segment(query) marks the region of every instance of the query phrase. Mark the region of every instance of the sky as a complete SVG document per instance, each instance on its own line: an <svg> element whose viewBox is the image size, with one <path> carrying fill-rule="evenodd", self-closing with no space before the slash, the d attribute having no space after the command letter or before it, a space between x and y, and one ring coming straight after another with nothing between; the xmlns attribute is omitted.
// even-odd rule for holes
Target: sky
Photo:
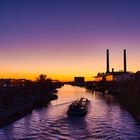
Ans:
<svg viewBox="0 0 140 140"><path fill-rule="evenodd" d="M73 76L85 76L86 80L92 80L95 75L99 72L106 72L106 49L110 49L110 69L113 68L116 70L123 70L123 49L127 49L127 60L128 70L134 72L140 69L140 64L139 66L140 59L139 55L140 49L140 0L11 0L0 0L0 78L20 78L35 79L40 74L46 74L49 78L65 81L73 80Z"/></svg>

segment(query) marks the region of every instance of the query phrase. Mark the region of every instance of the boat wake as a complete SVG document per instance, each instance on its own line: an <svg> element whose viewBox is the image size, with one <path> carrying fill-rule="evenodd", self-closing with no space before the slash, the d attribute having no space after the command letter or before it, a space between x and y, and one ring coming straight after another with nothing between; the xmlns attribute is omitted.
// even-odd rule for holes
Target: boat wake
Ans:
<svg viewBox="0 0 140 140"><path fill-rule="evenodd" d="M73 102L75 100L72 101L59 104L51 105L49 107L59 106L69 104Z"/></svg>

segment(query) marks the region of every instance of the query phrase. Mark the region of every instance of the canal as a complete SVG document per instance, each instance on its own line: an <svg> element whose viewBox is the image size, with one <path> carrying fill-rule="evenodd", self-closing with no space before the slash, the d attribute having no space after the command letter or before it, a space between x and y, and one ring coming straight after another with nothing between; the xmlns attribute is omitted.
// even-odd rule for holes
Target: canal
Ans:
<svg viewBox="0 0 140 140"><path fill-rule="evenodd" d="M0 130L0 139L4 140L23 139L52 140L101 140L113 140L140 140L140 126L128 112L118 104L112 96L102 96L102 94L94 92L93 93L83 88L68 85L64 85L57 93L59 97L58 100L53 101L46 107L34 110L33 112L27 115L23 118L1 129ZM67 117L66 112L70 103L80 97L87 97L90 101L88 114L84 117L73 117L71 118Z"/></svg>

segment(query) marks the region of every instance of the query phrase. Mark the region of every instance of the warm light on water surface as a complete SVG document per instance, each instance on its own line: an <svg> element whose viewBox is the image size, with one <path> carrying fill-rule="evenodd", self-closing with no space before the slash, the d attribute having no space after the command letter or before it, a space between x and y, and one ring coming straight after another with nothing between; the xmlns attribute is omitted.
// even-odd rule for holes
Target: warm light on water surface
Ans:
<svg viewBox="0 0 140 140"><path fill-rule="evenodd" d="M57 94L59 96L58 100L52 101L50 105L46 107L34 110L33 112L21 119L7 126L0 130L0 137L2 140L13 139L37 139L42 140L46 139L53 140L62 140L60 139L67 140L102 140L106 139L115 140L140 140L140 127L131 115L124 109L118 104L112 96L102 96L102 94L88 91L83 88L68 86L70 85L66 85L61 88ZM87 116L83 117L75 117L69 118L66 114L70 102L80 97L85 97L90 100L89 109Z"/></svg>

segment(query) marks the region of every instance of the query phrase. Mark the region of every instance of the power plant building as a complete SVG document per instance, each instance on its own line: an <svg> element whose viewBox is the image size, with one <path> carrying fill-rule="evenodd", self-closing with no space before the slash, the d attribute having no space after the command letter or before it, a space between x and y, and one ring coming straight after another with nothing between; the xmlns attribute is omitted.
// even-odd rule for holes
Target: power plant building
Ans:
<svg viewBox="0 0 140 140"><path fill-rule="evenodd" d="M99 74L95 77L95 81L97 82L102 81L119 81L131 79L133 78L133 74L129 72L127 72L127 64L126 59L127 61L126 56L126 51L124 48L124 71L122 71L114 72L114 70L113 68L111 73L110 71L109 64L109 52L108 48L106 52L107 58L107 68L106 73L97 73Z"/></svg>
<svg viewBox="0 0 140 140"><path fill-rule="evenodd" d="M110 75L106 75L106 81L119 81L131 79L133 78L133 74L132 74L128 72L124 73L125 72L115 72L113 73L108 74Z"/></svg>

